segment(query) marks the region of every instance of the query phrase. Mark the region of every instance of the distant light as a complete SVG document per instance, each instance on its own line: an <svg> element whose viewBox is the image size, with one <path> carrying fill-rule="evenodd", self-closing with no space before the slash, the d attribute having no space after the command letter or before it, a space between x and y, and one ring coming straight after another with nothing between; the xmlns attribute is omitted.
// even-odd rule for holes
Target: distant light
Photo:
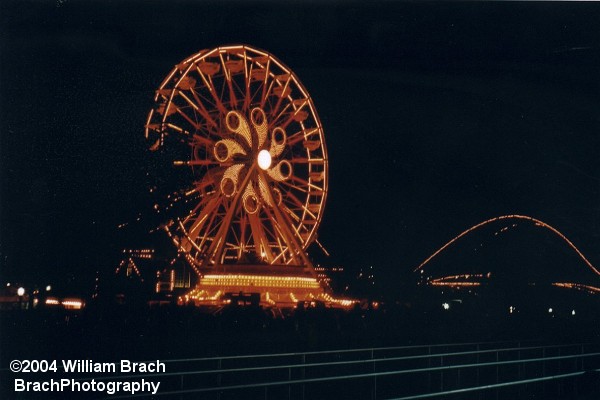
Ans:
<svg viewBox="0 0 600 400"><path fill-rule="evenodd" d="M573 316L577 315L576 314L575 310L572 310L571 315Z"/></svg>
<svg viewBox="0 0 600 400"><path fill-rule="evenodd" d="M8 287L12 286L11 285L9 281L6 285Z"/></svg>
<svg viewBox="0 0 600 400"><path fill-rule="evenodd" d="M445 310L449 310L450 308L450 307L449 303L443 303L442 306L444 309Z"/></svg>
<svg viewBox="0 0 600 400"><path fill-rule="evenodd" d="M553 311L552 307L551 309L550 307L548 310L548 313L552 313Z"/></svg>
<svg viewBox="0 0 600 400"><path fill-rule="evenodd" d="M59 305L60 303L60 301L58 299L54 298L47 298L45 302L46 305Z"/></svg>
<svg viewBox="0 0 600 400"><path fill-rule="evenodd" d="M84 304L80 301L76 300L64 300L60 303L67 309L81 309L83 305Z"/></svg>
<svg viewBox="0 0 600 400"><path fill-rule="evenodd" d="M517 309L515 307L511 306L509 308L509 313L513 314L512 313Z"/></svg>
<svg viewBox="0 0 600 400"><path fill-rule="evenodd" d="M264 170L267 170L271 165L271 156L268 150L261 150L258 155L257 159L259 167Z"/></svg>
<svg viewBox="0 0 600 400"><path fill-rule="evenodd" d="M52 288L51 285L47 285L46 287L46 291L51 291Z"/></svg>
<svg viewBox="0 0 600 400"><path fill-rule="evenodd" d="M23 287L19 287L17 291L17 295L19 296L23 296L25 293L25 289Z"/></svg>

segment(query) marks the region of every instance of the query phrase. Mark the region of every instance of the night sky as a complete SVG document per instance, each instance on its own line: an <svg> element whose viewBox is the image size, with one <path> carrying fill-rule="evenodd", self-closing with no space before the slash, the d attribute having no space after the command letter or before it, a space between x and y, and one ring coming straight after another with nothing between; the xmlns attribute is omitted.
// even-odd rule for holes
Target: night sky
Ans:
<svg viewBox="0 0 600 400"><path fill-rule="evenodd" d="M353 270L373 265L382 285L392 289L408 279L411 270L444 243L463 230L490 217L515 213L533 216L561 230L595 265L600 263L600 5L584 3L481 3L313 2L284 5L273 2L95 2L62 0L54 1L4 1L0 4L1 264L0 279L37 283L75 278L79 282L90 282L96 271L112 272L120 249L145 242L138 234L117 232L116 226L147 214L148 154L142 132L155 90L175 64L202 49L241 42L267 50L291 67L311 94L324 127L330 161L329 196L318 238L332 255L324 258L317 247L309 249L315 260ZM502 224L480 232L436 259L437 268L500 270L535 265L533 276L572 276L586 272L585 266L563 242L547 231L521 223L500 241L493 234Z"/></svg>

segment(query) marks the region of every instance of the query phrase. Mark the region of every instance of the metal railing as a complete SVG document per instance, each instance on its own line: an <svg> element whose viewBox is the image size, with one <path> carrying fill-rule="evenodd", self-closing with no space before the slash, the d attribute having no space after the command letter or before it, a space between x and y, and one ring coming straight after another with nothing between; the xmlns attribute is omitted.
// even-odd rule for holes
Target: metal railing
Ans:
<svg viewBox="0 0 600 400"><path fill-rule="evenodd" d="M179 399L285 399L289 400L340 399L403 400L433 398L463 398L468 394L474 398L518 399L527 398L534 394L544 398L553 393L575 395L579 389L578 382L585 373L600 371L600 344L537 345L529 343L492 342L389 347L290 353L268 354L162 360L166 365L166 372L110 375L93 374L72 376L79 381L124 381L141 380L161 382L158 394L110 395L110 399L142 398Z"/></svg>

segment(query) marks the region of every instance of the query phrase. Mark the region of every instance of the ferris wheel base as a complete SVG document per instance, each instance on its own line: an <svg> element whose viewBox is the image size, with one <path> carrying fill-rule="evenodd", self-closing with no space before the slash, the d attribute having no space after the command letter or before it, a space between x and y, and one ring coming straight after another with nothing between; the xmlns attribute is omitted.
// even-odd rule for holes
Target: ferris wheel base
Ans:
<svg viewBox="0 0 600 400"><path fill-rule="evenodd" d="M336 299L327 292L309 268L299 267L264 265L224 265L208 270L202 274L196 287L192 291L178 298L179 304L193 304L197 306L255 305L264 307L289 308L295 308L307 302L312 303L318 302L328 307L348 308L353 306L356 301L345 299Z"/></svg>

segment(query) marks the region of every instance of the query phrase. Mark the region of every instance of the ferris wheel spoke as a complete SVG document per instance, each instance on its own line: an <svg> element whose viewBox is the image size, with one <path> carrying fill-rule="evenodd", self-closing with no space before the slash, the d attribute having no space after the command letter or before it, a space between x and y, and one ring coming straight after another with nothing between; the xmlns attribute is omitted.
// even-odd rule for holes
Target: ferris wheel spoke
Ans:
<svg viewBox="0 0 600 400"><path fill-rule="evenodd" d="M287 218L286 214L283 214L279 208L275 206L272 209L274 218L271 219L277 223L279 228L283 235L284 240L288 245L292 254L294 259L299 261L298 256L305 265L310 265L310 262L304 252L303 247L297 240L295 228L294 224ZM269 185L267 188L268 195L272 203L275 204L271 187ZM269 213L270 209L265 208ZM291 226L294 232L290 231ZM262 175L262 170L258 173Z"/></svg>
<svg viewBox="0 0 600 400"><path fill-rule="evenodd" d="M229 93L230 105L232 109L236 109L237 103L237 101L235 93L232 82L232 72L227 66L223 58L222 53L220 53L219 56L220 59L222 64L226 82L229 89Z"/></svg>
<svg viewBox="0 0 600 400"><path fill-rule="evenodd" d="M287 250L287 248L282 244L281 239L280 237L277 237L277 246L279 250L279 255L274 259L273 263L277 263L278 262L277 259L280 258L282 259L285 264L286 261L285 254Z"/></svg>
<svg viewBox="0 0 600 400"><path fill-rule="evenodd" d="M208 199L208 197L204 197L205 195L210 193L210 191L207 192L205 189L208 188L215 183L212 177L208 174L203 176L203 178L199 181L194 181L194 187L185 193L187 197L193 194L193 193L197 193L205 199ZM194 210L195 213L198 210Z"/></svg>
<svg viewBox="0 0 600 400"><path fill-rule="evenodd" d="M268 81L269 83L269 77L271 74L270 70L271 60L267 58L266 64L264 68L265 72L262 87L262 92L260 104L261 104L261 108L263 108L270 91L270 86L272 86L272 80L268 88L267 83Z"/></svg>
<svg viewBox="0 0 600 400"><path fill-rule="evenodd" d="M289 160L289 161L294 164L306 164L323 165L326 161L322 158L293 158Z"/></svg>
<svg viewBox="0 0 600 400"><path fill-rule="evenodd" d="M267 102L271 95L271 92L275 83L275 79L271 79L268 85L263 88L263 93L260 105L260 107L264 109ZM266 81L265 84L266 85Z"/></svg>
<svg viewBox="0 0 600 400"><path fill-rule="evenodd" d="M176 93L185 100L188 104L190 106L199 114L210 124L212 122L213 126L216 127L216 122L214 122L208 113L202 108L188 97L185 94L182 90L177 90ZM192 93L194 93L192 88Z"/></svg>
<svg viewBox="0 0 600 400"><path fill-rule="evenodd" d="M209 197L203 197L198 203L183 220L184 225L185 224L196 215L199 209L203 207L213 198Z"/></svg>
<svg viewBox="0 0 600 400"><path fill-rule="evenodd" d="M253 90L252 88L252 84L249 88L250 94L247 99L249 104L247 108L248 109L250 108L250 104L254 105L259 102L260 108L264 108L264 104L262 102L262 93L265 87L265 83L267 78L264 79L256 80L257 84ZM262 69L253 69L253 75L257 71L265 71Z"/></svg>
<svg viewBox="0 0 600 400"><path fill-rule="evenodd" d="M193 98L194 96L195 104L190 100L186 98L186 99L207 122L211 126L216 129L218 129L218 124L214 120L204 105L194 88L190 88L190 93L191 91Z"/></svg>
<svg viewBox="0 0 600 400"><path fill-rule="evenodd" d="M182 116L189 124L193 126L195 130L200 130L201 128L200 124L197 122L191 119L191 117L186 114L180 107L173 103L170 103L176 108L176 112Z"/></svg>
<svg viewBox="0 0 600 400"><path fill-rule="evenodd" d="M291 106L288 102L284 107L279 113L278 115L272 118L271 119L270 128L277 126L285 130L285 126L284 126L278 122L286 112ZM272 113L273 115L275 110L274 109Z"/></svg>
<svg viewBox="0 0 600 400"><path fill-rule="evenodd" d="M250 74L248 68L248 63L247 52L245 48L242 52L243 57L242 58L243 63L243 67L245 87L249 87L250 79ZM250 68L252 67L252 63L250 63Z"/></svg>
<svg viewBox="0 0 600 400"><path fill-rule="evenodd" d="M265 212L270 220L275 231L275 237L282 238L286 245L287 249L294 248L299 247L294 245L295 243L292 236L293 234L289 231L287 232L282 229L281 223L275 213L271 213L269 209L265 207ZM294 251L291 255L297 261L297 257Z"/></svg>
<svg viewBox="0 0 600 400"><path fill-rule="evenodd" d="M273 264L280 264L289 265L294 260L291 258L287 258L286 255L290 253L288 248L283 248L280 253L274 260Z"/></svg>
<svg viewBox="0 0 600 400"><path fill-rule="evenodd" d="M179 245L185 252L189 254L193 247L196 251L200 253L201 251L201 246L198 245L195 238L191 238L186 232L184 225L179 220L178 224L182 233L183 233L183 237L179 241Z"/></svg>
<svg viewBox="0 0 600 400"><path fill-rule="evenodd" d="M223 81L220 81L218 87L220 87L220 90L216 93L224 107L224 108L228 108L226 106L226 101L225 94L227 90L225 80L221 80Z"/></svg>
<svg viewBox="0 0 600 400"><path fill-rule="evenodd" d="M246 88L246 77L241 78L243 69L243 65L240 70L240 67L238 67L239 70L235 72L232 76L233 76L232 82L232 86L235 92L237 92L236 101L236 105L242 101L242 99L245 99L247 93ZM239 60L242 64L243 64L243 60Z"/></svg>
<svg viewBox="0 0 600 400"><path fill-rule="evenodd" d="M303 179L297 176L291 175L290 179L306 187L310 190L314 190L318 191L323 192L323 188L310 182Z"/></svg>
<svg viewBox="0 0 600 400"><path fill-rule="evenodd" d="M218 210L217 208L221 202L221 197L215 196L208 201L206 205L198 216L190 226L187 230L189 235L193 240L197 237L207 219L208 219L209 215Z"/></svg>
<svg viewBox="0 0 600 400"><path fill-rule="evenodd" d="M215 142L211 139L207 137L199 135L198 133L194 133L191 138L192 144L193 145L197 147L201 146L205 146L206 147L211 148L214 146Z"/></svg>
<svg viewBox="0 0 600 400"><path fill-rule="evenodd" d="M198 246L202 249L205 245L207 241L208 240L212 240L211 231L216 229L217 224L215 224L215 221L219 214L217 209L215 212L213 212L208 223L209 224L204 225L206 226L205 230L204 228L205 234L201 236L200 242Z"/></svg>
<svg viewBox="0 0 600 400"><path fill-rule="evenodd" d="M204 75L197 65L197 70L204 82L211 95L215 101L215 105L222 115L227 114L227 110L223 104L220 97L217 94L217 92L211 77L210 76L206 77Z"/></svg>
<svg viewBox="0 0 600 400"><path fill-rule="evenodd" d="M251 74L252 68L252 64L250 64L250 72L248 72L248 67L246 58L246 54L244 51L244 73L245 77L244 94L245 92L244 99L242 110L244 112L248 110L251 103L252 99L250 88L250 78L249 74Z"/></svg>
<svg viewBox="0 0 600 400"><path fill-rule="evenodd" d="M272 215L267 212L266 208L263 213L267 216L262 218L259 217L262 223L263 229L265 231L267 240L270 243L275 240L279 236L278 232L275 228L275 225L273 224Z"/></svg>
<svg viewBox="0 0 600 400"><path fill-rule="evenodd" d="M283 207L287 213L292 219L292 220L296 222L293 226L298 236L302 242L306 242L311 231L310 226L316 224L317 220L315 219L309 219L305 218L305 215L299 216L291 209L287 207ZM303 237L301 231L303 228L307 236L308 237Z"/></svg>
<svg viewBox="0 0 600 400"><path fill-rule="evenodd" d="M305 188L298 186L292 183L288 180L284 180L286 181L280 181L279 184L282 184L292 189L294 189L300 192L307 193L309 192L309 190Z"/></svg>
<svg viewBox="0 0 600 400"><path fill-rule="evenodd" d="M289 84L291 80L291 76L288 72L284 74L275 77L275 79L279 84L279 86L273 90L278 99L271 113L273 115L277 114L283 100L289 96L290 89L289 88ZM285 80L285 83L281 87L281 81Z"/></svg>
<svg viewBox="0 0 600 400"><path fill-rule="evenodd" d="M266 61L254 58L250 64L250 68L247 84L246 97L245 101L247 102L246 109L249 109L251 104L260 104L260 108L264 108L265 101L268 94L268 88L267 84L269 81L270 60Z"/></svg>
<svg viewBox="0 0 600 400"><path fill-rule="evenodd" d="M306 140L310 136L317 134L318 135L320 131L320 127L315 127L317 128L311 128L310 130L302 129L289 136L288 137L288 142L289 146L293 146L301 141Z"/></svg>
<svg viewBox="0 0 600 400"><path fill-rule="evenodd" d="M289 196L296 205L305 212L312 218L316 220L318 218L317 217L313 212L308 209L306 205L299 200L291 191L290 193L288 193Z"/></svg>
<svg viewBox="0 0 600 400"><path fill-rule="evenodd" d="M216 165L220 165L217 161L206 159L202 160L193 160L185 161L177 160L173 161L173 165L176 166L203 166Z"/></svg>
<svg viewBox="0 0 600 400"><path fill-rule="evenodd" d="M250 105L255 103L255 100L259 92L259 88L253 92L252 91L251 87L248 87L247 90L248 92L244 100L243 111L247 111L250 109Z"/></svg>
<svg viewBox="0 0 600 400"><path fill-rule="evenodd" d="M300 123L307 119L309 115L308 112L302 110L303 107L308 104L308 99L297 99L292 101L291 103L294 110L290 112L286 120L279 126L285 130L293 121Z"/></svg>

